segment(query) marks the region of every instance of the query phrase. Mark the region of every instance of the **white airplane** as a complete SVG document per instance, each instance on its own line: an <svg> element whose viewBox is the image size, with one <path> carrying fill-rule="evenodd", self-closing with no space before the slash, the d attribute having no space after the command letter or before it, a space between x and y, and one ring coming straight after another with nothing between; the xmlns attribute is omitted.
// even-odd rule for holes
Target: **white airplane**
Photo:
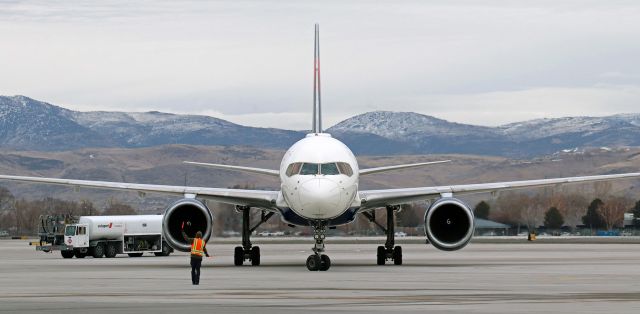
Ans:
<svg viewBox="0 0 640 314"><path fill-rule="evenodd" d="M402 264L402 248L394 243L394 212L400 209L400 205L418 201L431 201L424 215L425 232L429 243L441 250L457 250L463 248L472 238L474 231L474 215L469 206L454 196L460 195L532 187L553 186L562 184L591 182L640 177L640 173L630 173L493 183L373 190L359 190L359 176L390 171L444 163L449 161L438 161L364 169L359 169L355 156L347 146L322 130L320 87L319 29L316 23L314 49L314 95L312 132L285 151L279 170L206 163L186 162L195 165L227 170L234 170L279 177L281 182L280 191L230 189L202 187L157 185L4 175L0 175L0 179L30 182L68 185L76 187L84 187L136 191L143 195L148 192L164 193L184 197L167 207L163 220L163 230L166 241L176 250L190 251L190 243L185 242L181 232L184 222L188 222L186 233L192 236L198 230L203 231L204 239L208 240L212 233L212 213L201 199L235 205L238 212L242 212L242 245L235 248L234 263L239 266L249 259L252 265L260 265L260 248L251 244L250 235L260 225L276 214L280 214L282 220L291 226L309 226L313 228L315 244L312 249L314 253L307 258L306 265L310 271L327 271L332 263L324 251L325 229L353 222L357 214L362 214L380 227L387 235L386 245L378 247L377 264L384 265L388 259L398 265ZM384 208L388 214L386 227L375 223L375 211ZM250 225L250 209L262 210L261 220L254 226Z"/></svg>

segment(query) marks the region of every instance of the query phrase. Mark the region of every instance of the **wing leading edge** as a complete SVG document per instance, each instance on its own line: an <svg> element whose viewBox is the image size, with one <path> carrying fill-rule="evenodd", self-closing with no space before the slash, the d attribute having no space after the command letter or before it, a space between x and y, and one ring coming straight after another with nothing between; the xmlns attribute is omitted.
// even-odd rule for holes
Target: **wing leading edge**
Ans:
<svg viewBox="0 0 640 314"><path fill-rule="evenodd" d="M260 174L279 177L279 171L275 170L260 168L249 167L218 164L198 162L185 161L182 163L188 164L207 167L218 169L227 170L233 170Z"/></svg>
<svg viewBox="0 0 640 314"><path fill-rule="evenodd" d="M363 190L359 192L360 197L363 209L370 208L381 207L389 205L397 205L430 199L447 193L456 194L469 194L491 192L524 188L540 187L567 184L606 181L620 179L627 179L640 178L640 173L623 173L625 174L602 175L546 179L504 182L477 184L426 187L395 189L377 190Z"/></svg>
<svg viewBox="0 0 640 314"><path fill-rule="evenodd" d="M407 169L425 166L438 164L451 162L451 160L443 160L444 161L421 162L423 163L406 164L378 167L374 168L362 169L359 171L359 175L365 175L378 173L390 171Z"/></svg>
<svg viewBox="0 0 640 314"><path fill-rule="evenodd" d="M280 192L276 191L250 190L198 187L143 184L101 181L97 181L66 179L37 177L0 175L0 180L7 180L25 182L64 185L77 187L97 188L130 191L135 191L141 193L160 193L181 196L192 194L203 198L229 204L267 208L273 208Z"/></svg>

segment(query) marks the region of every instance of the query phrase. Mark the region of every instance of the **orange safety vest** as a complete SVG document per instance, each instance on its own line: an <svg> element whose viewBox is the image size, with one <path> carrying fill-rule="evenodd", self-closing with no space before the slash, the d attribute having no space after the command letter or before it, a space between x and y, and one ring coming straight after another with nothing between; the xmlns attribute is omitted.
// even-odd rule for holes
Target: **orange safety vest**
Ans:
<svg viewBox="0 0 640 314"><path fill-rule="evenodd" d="M204 254L204 241L200 238L195 238L193 241L191 248L191 253L192 255L203 256Z"/></svg>

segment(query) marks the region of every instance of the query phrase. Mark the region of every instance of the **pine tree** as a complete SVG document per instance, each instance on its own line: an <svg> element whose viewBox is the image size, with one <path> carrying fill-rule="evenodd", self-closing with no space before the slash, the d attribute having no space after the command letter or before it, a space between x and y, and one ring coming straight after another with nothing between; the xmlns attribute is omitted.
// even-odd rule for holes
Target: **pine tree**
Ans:
<svg viewBox="0 0 640 314"><path fill-rule="evenodd" d="M475 217L483 219L488 219L490 211L490 205L484 201L481 201L476 205L474 209L474 213Z"/></svg>
<svg viewBox="0 0 640 314"><path fill-rule="evenodd" d="M633 223L636 228L640 227L640 200L636 202L634 207L632 209L631 213L633 213L634 217Z"/></svg>
<svg viewBox="0 0 640 314"><path fill-rule="evenodd" d="M551 207L545 214L544 221L544 225L549 229L556 230L561 228L564 223L564 219L562 215L559 210L555 207Z"/></svg>
<svg viewBox="0 0 640 314"><path fill-rule="evenodd" d="M598 209L604 204L599 198L595 198L588 207L586 215L582 217L582 221L585 226L587 226L593 230L594 228L596 229L605 227L605 223L604 220L600 214Z"/></svg>

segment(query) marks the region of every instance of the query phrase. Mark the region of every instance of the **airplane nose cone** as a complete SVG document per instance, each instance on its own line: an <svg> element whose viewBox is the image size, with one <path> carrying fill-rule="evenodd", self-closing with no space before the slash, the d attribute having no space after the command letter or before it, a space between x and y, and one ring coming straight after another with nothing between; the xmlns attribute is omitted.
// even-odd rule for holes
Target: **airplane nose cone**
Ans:
<svg viewBox="0 0 640 314"><path fill-rule="evenodd" d="M329 213L333 213L340 202L341 195L339 186L331 180L324 178L314 178L300 185L300 200L306 214L310 214L309 213L319 218L325 218Z"/></svg>

